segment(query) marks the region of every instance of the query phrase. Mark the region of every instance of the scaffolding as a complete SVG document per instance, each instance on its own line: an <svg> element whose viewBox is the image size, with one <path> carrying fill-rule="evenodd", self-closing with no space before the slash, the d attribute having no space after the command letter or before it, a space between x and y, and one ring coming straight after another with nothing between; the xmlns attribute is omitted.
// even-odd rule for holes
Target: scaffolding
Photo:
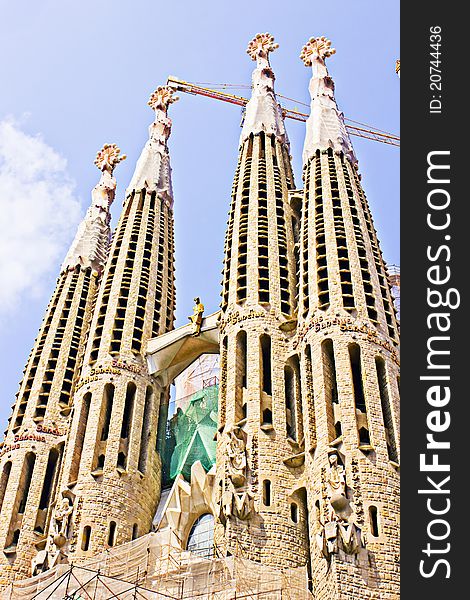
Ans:
<svg viewBox="0 0 470 600"><path fill-rule="evenodd" d="M46 572L29 579L12 583L1 597L6 600L178 600L239 600L243 599L262 600L313 600L307 588L307 567L298 567L281 571L241 557L203 558L190 552L181 550L170 529L145 535L136 540L108 550L81 564L59 565Z"/></svg>
<svg viewBox="0 0 470 600"><path fill-rule="evenodd" d="M193 463L199 460L208 472L215 463L216 457L216 442L214 437L217 429L218 401L218 379L215 375L210 381L214 385L209 385L186 397L177 399L178 407L175 412L175 402L170 403L169 414L173 415L167 420L165 435L165 441L161 449L162 465L162 481L165 488L170 486L181 473L190 482L191 467Z"/></svg>

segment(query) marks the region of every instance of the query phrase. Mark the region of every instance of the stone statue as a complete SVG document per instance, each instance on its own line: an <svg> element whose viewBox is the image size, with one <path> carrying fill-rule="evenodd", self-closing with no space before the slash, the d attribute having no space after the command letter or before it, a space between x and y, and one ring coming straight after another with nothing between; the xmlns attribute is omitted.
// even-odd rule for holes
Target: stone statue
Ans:
<svg viewBox="0 0 470 600"><path fill-rule="evenodd" d="M226 432L229 438L227 446L228 466L229 476L234 486L238 488L246 484L246 471L247 467L246 450L246 442L244 432L238 427L232 427Z"/></svg>
<svg viewBox="0 0 470 600"><path fill-rule="evenodd" d="M347 554L358 554L365 544L361 534L361 530L355 522L351 519L352 511L346 492L345 469L338 461L338 454L336 450L331 450L328 456L329 465L326 476L326 489L329 508L329 514L325 523L321 523L319 506L317 509L317 528L316 539L318 547L325 558L329 559L333 553L334 554L341 550Z"/></svg>
<svg viewBox="0 0 470 600"><path fill-rule="evenodd" d="M197 337L200 333L204 310L204 306L201 302L199 297L195 297L194 300L195 304L193 307L193 315L189 316L188 318L191 322L193 326L193 330L192 335Z"/></svg>
<svg viewBox="0 0 470 600"><path fill-rule="evenodd" d="M60 503L56 506L53 517L53 528L52 535L54 544L59 548L62 548L65 544L67 539L70 517L73 510L73 506L69 498L65 496Z"/></svg>
<svg viewBox="0 0 470 600"><path fill-rule="evenodd" d="M345 520L344 512L349 506L349 501L346 495L346 484L345 480L344 467L338 463L338 455L336 451L329 454L329 467L327 475L327 489L328 497L332 510L330 520Z"/></svg>

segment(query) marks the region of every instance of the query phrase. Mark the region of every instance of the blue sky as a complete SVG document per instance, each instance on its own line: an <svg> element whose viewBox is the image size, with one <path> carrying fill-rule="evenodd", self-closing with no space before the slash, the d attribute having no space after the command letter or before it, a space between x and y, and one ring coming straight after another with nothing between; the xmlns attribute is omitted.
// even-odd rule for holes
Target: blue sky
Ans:
<svg viewBox="0 0 470 600"><path fill-rule="evenodd" d="M258 32L270 31L281 46L271 57L278 93L308 103L309 71L298 58L302 45L313 35L326 35L338 52L327 63L336 84L336 100L347 117L397 134L399 130L399 82L393 68L399 53L399 2L298 0L295 4L277 0L200 1L112 0L70 2L58 0L0 2L0 80L3 84L0 105L0 426L3 430L25 364L51 294L63 256L90 201L90 191L100 176L92 161L103 143L117 143L129 158L116 169L118 189L113 209L113 226L117 223L124 191L146 138L153 112L146 105L149 94L171 74L188 81L249 84L253 65L245 51L248 41ZM236 163L241 114L239 107L207 99L180 94L180 101L170 107L174 130L170 139L175 198L177 302L177 325L185 323L196 295L200 295L208 313L218 308L225 228L232 180ZM397 148L353 137L353 142L386 261L399 264L399 152ZM305 124L287 120L297 186L301 188L301 155ZM302 104L288 103L289 107L307 110ZM236 90L242 96L249 90Z"/></svg>

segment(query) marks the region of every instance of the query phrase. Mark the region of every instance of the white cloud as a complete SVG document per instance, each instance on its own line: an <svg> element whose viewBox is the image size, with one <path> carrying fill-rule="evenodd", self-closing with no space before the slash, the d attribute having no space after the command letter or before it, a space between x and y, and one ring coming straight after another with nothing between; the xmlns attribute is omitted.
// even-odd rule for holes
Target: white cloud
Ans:
<svg viewBox="0 0 470 600"><path fill-rule="evenodd" d="M8 118L0 122L0 317L11 314L22 297L26 295L37 296L41 294L44 277L58 270L80 219L82 211L80 202L75 193L75 181L67 174L67 161L44 141L40 135L34 136L25 133L14 119Z"/></svg>

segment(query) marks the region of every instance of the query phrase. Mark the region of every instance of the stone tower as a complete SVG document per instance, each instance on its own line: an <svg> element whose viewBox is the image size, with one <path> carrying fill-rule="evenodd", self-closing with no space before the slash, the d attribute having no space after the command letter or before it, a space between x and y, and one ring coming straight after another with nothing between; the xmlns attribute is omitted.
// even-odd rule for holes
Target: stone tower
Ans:
<svg viewBox="0 0 470 600"><path fill-rule="evenodd" d="M0 586L12 579L30 575L31 559L46 545L46 535L62 460L72 402L72 395L83 357L83 348L86 332L90 322L95 294L107 256L110 236L110 207L115 195L116 182L113 176L114 167L125 158L115 145L107 145L98 153L95 163L102 172L101 179L92 192L92 203L78 229L77 233L63 264L57 284L26 366L5 438L0 447Z"/></svg>
<svg viewBox="0 0 470 600"><path fill-rule="evenodd" d="M74 507L65 524L61 516L50 530L49 543L50 554L64 553L72 560L83 558L108 547L128 541L149 532L160 494L161 461L156 449L156 436L160 401L166 399L166 392L157 388L154 380L149 376L145 359L145 348L148 340L173 328L175 301L173 251L173 197L169 154L167 142L171 129L171 121L167 114L168 106L177 99L170 88L160 87L150 96L149 105L155 110L155 119L149 129L149 138L136 165L136 169L126 193L122 212L113 239L94 311L84 357L84 364L74 397L74 412L61 475L57 506L69 502Z"/></svg>
<svg viewBox="0 0 470 600"><path fill-rule="evenodd" d="M298 216L289 204L289 191L294 188L288 140L281 112L274 93L274 74L269 63L269 53L278 46L270 34L258 34L250 43L247 51L256 64L252 79L252 95L247 107L241 136L225 245L220 330L221 371L217 460L216 493L220 508L215 534L216 543L223 551L281 567L306 565L308 547L304 529L291 519L291 498L295 497L298 462L302 463L303 437L299 398L298 361L288 358L290 331L295 328L296 306L296 286L295 237L298 226Z"/></svg>
<svg viewBox="0 0 470 600"><path fill-rule="evenodd" d="M366 198L362 189L355 156L344 122L334 97L334 84L325 66L325 59L335 52L328 39L312 38L303 48L301 58L313 71L310 83L311 111L307 123L303 157L304 186L300 238L298 327L292 344L300 359L302 378L302 400L306 453L304 478L306 483L311 545L311 570L313 593L317 599L346 598L398 598L398 571L399 541L398 526L399 458L398 417L399 405L398 330L388 277Z"/></svg>

